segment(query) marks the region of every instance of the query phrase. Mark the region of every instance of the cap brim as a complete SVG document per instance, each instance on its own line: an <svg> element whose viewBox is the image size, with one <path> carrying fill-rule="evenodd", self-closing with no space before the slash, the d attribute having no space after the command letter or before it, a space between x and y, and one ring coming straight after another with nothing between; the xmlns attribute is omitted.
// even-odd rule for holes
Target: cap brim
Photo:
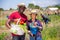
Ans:
<svg viewBox="0 0 60 40"><path fill-rule="evenodd" d="M18 7L24 7L26 10L26 7L22 5L18 5Z"/></svg>
<svg viewBox="0 0 60 40"><path fill-rule="evenodd" d="M18 7L22 6L26 6L24 5L17 5Z"/></svg>
<svg viewBox="0 0 60 40"><path fill-rule="evenodd" d="M30 13L32 14L28 14L31 15L35 13ZM36 13L36 15L37 15L37 14Z"/></svg>

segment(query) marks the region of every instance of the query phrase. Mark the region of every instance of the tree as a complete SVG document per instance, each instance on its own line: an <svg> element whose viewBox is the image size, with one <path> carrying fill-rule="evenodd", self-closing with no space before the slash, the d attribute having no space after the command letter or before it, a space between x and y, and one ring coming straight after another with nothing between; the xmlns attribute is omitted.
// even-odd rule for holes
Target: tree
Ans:
<svg viewBox="0 0 60 40"><path fill-rule="evenodd" d="M34 9L35 8L34 4L30 3L28 6L28 8L30 8Z"/></svg>
<svg viewBox="0 0 60 40"><path fill-rule="evenodd" d="M52 7L54 6L49 6L47 7L45 8L47 9Z"/></svg>
<svg viewBox="0 0 60 40"><path fill-rule="evenodd" d="M9 10L13 10L11 7Z"/></svg>
<svg viewBox="0 0 60 40"><path fill-rule="evenodd" d="M60 9L60 6L58 5L56 5L54 6Z"/></svg>
<svg viewBox="0 0 60 40"><path fill-rule="evenodd" d="M4 11L4 9L2 8L0 8L0 11Z"/></svg>
<svg viewBox="0 0 60 40"><path fill-rule="evenodd" d="M41 8L37 5L36 4L35 9L39 9Z"/></svg>

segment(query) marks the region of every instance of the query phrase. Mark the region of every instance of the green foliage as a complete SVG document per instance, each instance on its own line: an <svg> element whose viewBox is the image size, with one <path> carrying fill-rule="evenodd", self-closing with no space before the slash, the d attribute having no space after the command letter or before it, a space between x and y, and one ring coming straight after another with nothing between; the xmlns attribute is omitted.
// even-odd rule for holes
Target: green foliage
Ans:
<svg viewBox="0 0 60 40"><path fill-rule="evenodd" d="M50 29L48 35L49 33L49 37L52 38L54 37L55 39L57 35L57 29L53 27L53 28Z"/></svg>
<svg viewBox="0 0 60 40"><path fill-rule="evenodd" d="M47 28L46 25L44 30L43 28L42 35L43 40L60 40L60 25L58 25L60 21L60 16L56 15L51 15L47 16L49 17L51 21L50 24L51 22L53 26L52 27L48 25L47 24Z"/></svg>
<svg viewBox="0 0 60 40"><path fill-rule="evenodd" d="M39 9L41 8L37 5L36 4L35 9Z"/></svg>
<svg viewBox="0 0 60 40"><path fill-rule="evenodd" d="M0 26L5 25L6 20L0 20Z"/></svg>
<svg viewBox="0 0 60 40"><path fill-rule="evenodd" d="M13 10L11 7L9 10Z"/></svg>
<svg viewBox="0 0 60 40"><path fill-rule="evenodd" d="M58 5L56 5L54 6L60 9L60 6Z"/></svg>
<svg viewBox="0 0 60 40"><path fill-rule="evenodd" d="M56 39L57 40L57 38L59 35L57 37L57 33L60 33L58 32L60 29L57 28L59 27L52 27L50 28L45 28L42 32L42 34L43 40L49 40L50 39L51 40Z"/></svg>
<svg viewBox="0 0 60 40"><path fill-rule="evenodd" d="M34 7L35 9L34 4L32 4L32 3L28 5L28 8L30 8L34 9Z"/></svg>
<svg viewBox="0 0 60 40"><path fill-rule="evenodd" d="M25 33L27 33L26 24L25 22L24 25L19 25L21 26L19 27L23 29Z"/></svg>
<svg viewBox="0 0 60 40"><path fill-rule="evenodd" d="M4 40L4 37L8 34L4 32L1 34L0 35L0 40Z"/></svg>
<svg viewBox="0 0 60 40"><path fill-rule="evenodd" d="M2 8L0 8L0 11L4 11L4 9Z"/></svg>
<svg viewBox="0 0 60 40"><path fill-rule="evenodd" d="M32 4L31 2L28 6L28 8L35 9L39 9L43 10L44 9L40 8L40 6Z"/></svg>

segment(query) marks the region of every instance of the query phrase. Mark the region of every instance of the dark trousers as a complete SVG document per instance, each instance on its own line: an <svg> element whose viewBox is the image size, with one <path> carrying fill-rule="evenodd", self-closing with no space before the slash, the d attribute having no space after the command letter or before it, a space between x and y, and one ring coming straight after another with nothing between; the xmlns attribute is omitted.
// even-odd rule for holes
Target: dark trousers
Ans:
<svg viewBox="0 0 60 40"><path fill-rule="evenodd" d="M16 36L12 36L12 40L25 40L25 33L24 35Z"/></svg>

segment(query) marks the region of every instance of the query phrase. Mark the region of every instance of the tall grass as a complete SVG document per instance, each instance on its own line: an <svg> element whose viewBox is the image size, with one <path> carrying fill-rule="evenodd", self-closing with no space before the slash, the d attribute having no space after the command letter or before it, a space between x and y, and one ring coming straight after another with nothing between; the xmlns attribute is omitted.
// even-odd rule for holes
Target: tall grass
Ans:
<svg viewBox="0 0 60 40"><path fill-rule="evenodd" d="M56 15L49 15L51 16L47 16L50 18L51 22L50 23L52 23L53 27L49 26L49 24L48 24L46 28L46 25L44 30L43 28L42 35L43 40L60 40L60 25L57 24L60 24L60 16Z"/></svg>
<svg viewBox="0 0 60 40"><path fill-rule="evenodd" d="M59 37L60 37L60 33L59 30L60 32L60 27L52 27L50 28L45 28L42 32L42 36L43 40L58 40L60 39ZM59 38L59 39L58 39L58 38Z"/></svg>

